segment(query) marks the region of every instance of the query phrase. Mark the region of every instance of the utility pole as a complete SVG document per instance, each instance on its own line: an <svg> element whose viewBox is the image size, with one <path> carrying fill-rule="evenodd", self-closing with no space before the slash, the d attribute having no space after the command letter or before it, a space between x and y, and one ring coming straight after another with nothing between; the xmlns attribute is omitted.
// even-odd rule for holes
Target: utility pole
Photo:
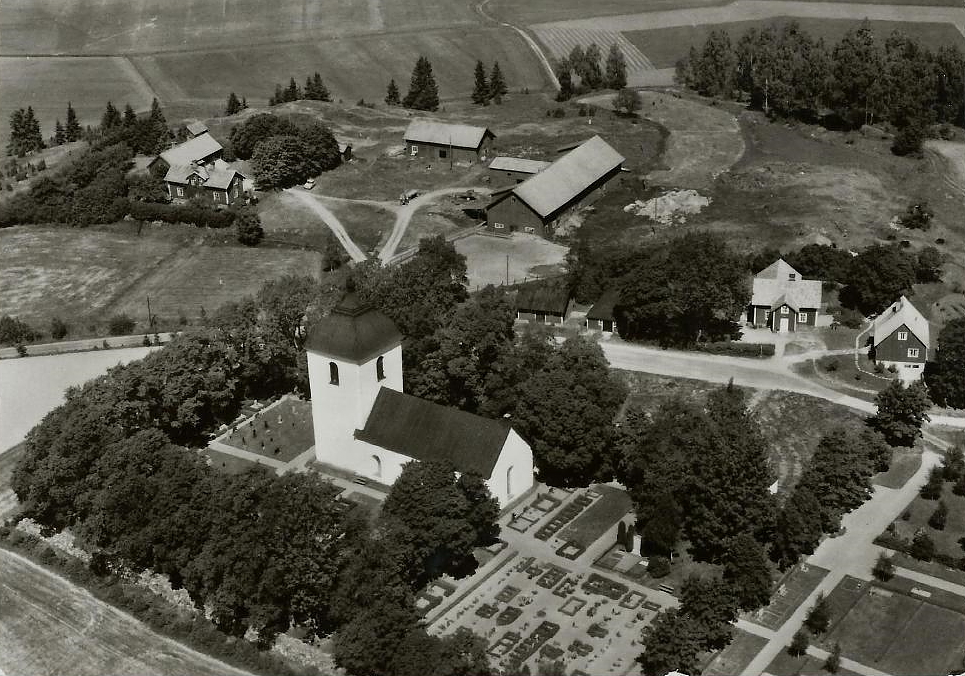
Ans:
<svg viewBox="0 0 965 676"><path fill-rule="evenodd" d="M154 325L150 304L150 299L148 295L147 299L147 307L148 321L149 327L153 328L153 323Z"/></svg>
<svg viewBox="0 0 965 676"><path fill-rule="evenodd" d="M506 284L508 287L509 283L509 256L507 253L506 258Z"/></svg>

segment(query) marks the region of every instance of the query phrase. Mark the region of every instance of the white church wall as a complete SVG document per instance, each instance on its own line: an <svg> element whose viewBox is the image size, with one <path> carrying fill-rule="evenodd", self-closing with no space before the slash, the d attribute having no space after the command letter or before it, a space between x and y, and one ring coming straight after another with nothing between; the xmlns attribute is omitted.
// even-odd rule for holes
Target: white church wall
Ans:
<svg viewBox="0 0 965 676"><path fill-rule="evenodd" d="M532 452L529 445L511 428L495 465L491 476L487 481L490 491L503 507L533 486L533 463Z"/></svg>

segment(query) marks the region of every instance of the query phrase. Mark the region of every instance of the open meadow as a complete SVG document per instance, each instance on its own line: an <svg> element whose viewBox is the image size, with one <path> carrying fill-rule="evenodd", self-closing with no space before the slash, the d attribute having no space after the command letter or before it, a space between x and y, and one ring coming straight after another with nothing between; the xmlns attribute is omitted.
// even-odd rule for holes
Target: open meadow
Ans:
<svg viewBox="0 0 965 676"><path fill-rule="evenodd" d="M474 291L489 284L498 285L507 283L514 284L562 274L566 248L533 235L515 232L511 238L502 238L484 235L475 235L457 240L454 244L457 252L466 256L470 291Z"/></svg>
<svg viewBox="0 0 965 676"><path fill-rule="evenodd" d="M21 557L0 548L0 641L3 671L10 676L25 674L33 676L98 676L102 674L156 674L160 676L172 676L189 673L196 676L242 675L246 673L187 648L155 633L134 618L96 599L89 593Z"/></svg>

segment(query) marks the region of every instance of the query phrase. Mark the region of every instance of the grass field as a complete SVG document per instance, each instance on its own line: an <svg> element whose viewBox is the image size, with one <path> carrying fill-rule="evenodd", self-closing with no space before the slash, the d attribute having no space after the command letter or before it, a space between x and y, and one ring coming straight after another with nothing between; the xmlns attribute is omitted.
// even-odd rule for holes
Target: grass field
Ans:
<svg viewBox="0 0 965 676"><path fill-rule="evenodd" d="M137 237L136 233L122 234L100 231L65 228L17 227L0 230L0 296L3 314L15 315L46 330L50 317L59 316L69 323L83 323L89 319L97 322L106 319L98 314L111 300L148 271L163 263L179 249L179 243L167 238Z"/></svg>
<svg viewBox="0 0 965 676"><path fill-rule="evenodd" d="M888 673L918 675L953 673L960 668L965 654L965 614L927 601L921 597L859 581L847 576L828 597L833 627L820 642L826 648L839 641L844 656L877 668ZM895 577L899 584L888 587L901 587L903 583Z"/></svg>
<svg viewBox="0 0 965 676"><path fill-rule="evenodd" d="M308 274L318 276L320 267L320 254L311 251L265 248L195 246L180 253L143 277L123 292L110 306L110 312L123 312L140 320L146 318L146 299L150 296L152 311L163 321L178 317L181 312L189 319L201 316L202 307L209 315L223 304L254 293L268 280L290 274Z"/></svg>
<svg viewBox="0 0 965 676"><path fill-rule="evenodd" d="M602 496L562 530L558 536L563 540L574 541L586 549L599 539L603 534L632 509L632 502L629 496L625 491L608 486L593 486Z"/></svg>
<svg viewBox="0 0 965 676"><path fill-rule="evenodd" d="M937 530L928 525L928 521L938 505L938 500L926 500L919 495L908 505L907 511L911 513L908 521L900 519L896 520L898 530L897 536L911 540L919 529L923 529L935 543L937 552L956 557L962 556L962 548L958 541L965 535L965 496L955 495L952 491L952 484L947 482L943 485L942 498L948 509L947 523L944 530Z"/></svg>
<svg viewBox="0 0 965 676"><path fill-rule="evenodd" d="M391 234L395 215L376 206L362 203L354 203L323 200L321 201L334 213L345 228L352 240L366 253L378 251Z"/></svg>
<svg viewBox="0 0 965 676"><path fill-rule="evenodd" d="M265 101L273 92L275 82L285 84L292 75L301 85L306 76L317 70L336 100L352 103L362 98L382 103L389 78L395 78L404 96L415 60L425 54L432 63L441 98L467 97L473 88L472 72L477 59L489 64L498 60L509 87L514 91L524 87L539 89L545 86L545 76L528 46L515 32L504 29L475 27L470 30L458 29L365 35L347 35L339 39L251 44L241 42L230 48L153 54L133 57L133 61L165 100L190 99L224 99L230 91L245 93L250 101Z"/></svg>
<svg viewBox="0 0 965 676"><path fill-rule="evenodd" d="M8 121L12 112L18 108L32 106L39 121L44 138L53 135L55 120L65 121L67 102L71 101L81 124L98 124L108 100L112 100L120 110L128 102L137 110L148 110L154 93L152 89L124 57L88 58L24 58L4 56L0 59L0 117L4 123L0 127L0 142L5 149L9 133ZM8 53L6 39L8 34L4 33L4 54Z"/></svg>
<svg viewBox="0 0 965 676"><path fill-rule="evenodd" d="M85 591L33 564L4 550L0 550L0 577L4 582L0 587L0 644L2 648L2 669L8 675L57 676L70 673L74 676L97 676L101 674L154 674L169 676L188 673L199 676L218 676L245 673L192 651L153 632L135 619L96 599Z"/></svg>
<svg viewBox="0 0 965 676"><path fill-rule="evenodd" d="M656 68L673 68L679 59L686 57L692 46L701 49L711 31L725 29L734 45L746 31L752 28L759 30L767 25L773 25L778 32L783 25L791 21L796 21L802 30L817 38L823 38L826 45L832 46L850 29L856 28L860 21L847 19L828 19L778 17L768 20L743 21L721 24L701 24L628 32L624 34L630 42L645 54ZM965 47L965 37L949 24L882 21L872 21L871 25L877 39L883 41L893 30L897 29L932 49L942 45L956 45L960 48Z"/></svg>
<svg viewBox="0 0 965 676"><path fill-rule="evenodd" d="M202 455L210 458L210 466L222 472L229 474L239 474L259 465L257 463L247 459L208 448L201 450ZM271 469L266 467L267 471L272 471Z"/></svg>
<svg viewBox="0 0 965 676"><path fill-rule="evenodd" d="M889 469L885 472L877 474L871 479L873 484L895 489L902 487L920 468L922 461L922 456L920 450L913 448L905 448L895 447L893 452Z"/></svg>
<svg viewBox="0 0 965 676"><path fill-rule="evenodd" d="M454 244L457 251L467 257L469 288L474 291L488 284L499 285L506 282L508 261L508 276L510 284L545 276L561 274L563 270L562 265L567 248L526 233L514 233L512 238L499 238L481 235L476 235L457 240Z"/></svg>
<svg viewBox="0 0 965 676"><path fill-rule="evenodd" d="M816 674L824 674L828 673L824 668L824 660L808 655L796 657L789 655L786 649L780 652L766 669L765 673L775 676L812 676ZM836 673L840 676L860 676L855 672L840 666Z"/></svg>
<svg viewBox="0 0 965 676"><path fill-rule="evenodd" d="M796 566L787 572L776 584L776 593L772 594L770 604L746 618L755 623L773 630L778 630L784 624L827 574L828 570L808 564L806 568L802 566Z"/></svg>
<svg viewBox="0 0 965 676"><path fill-rule="evenodd" d="M729 676L733 674L740 674L767 643L767 639L736 628L733 639L729 645L715 656L708 666L702 670L703 676Z"/></svg>

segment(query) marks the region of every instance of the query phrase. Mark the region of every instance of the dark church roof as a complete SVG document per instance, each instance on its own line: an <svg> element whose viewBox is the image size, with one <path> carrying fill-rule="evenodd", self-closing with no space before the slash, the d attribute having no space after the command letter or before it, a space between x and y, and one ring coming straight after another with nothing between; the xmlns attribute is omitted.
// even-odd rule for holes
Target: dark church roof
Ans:
<svg viewBox="0 0 965 676"><path fill-rule="evenodd" d="M355 432L357 439L420 461L448 462L460 473L472 472L489 479L510 430L508 423L485 418L383 387L379 393L363 429Z"/></svg>
<svg viewBox="0 0 965 676"><path fill-rule="evenodd" d="M402 336L392 320L381 312L362 302L356 292L350 290L336 306L330 314L319 321L311 330L305 345L307 350L331 357L357 363L362 363L381 353L400 344Z"/></svg>

